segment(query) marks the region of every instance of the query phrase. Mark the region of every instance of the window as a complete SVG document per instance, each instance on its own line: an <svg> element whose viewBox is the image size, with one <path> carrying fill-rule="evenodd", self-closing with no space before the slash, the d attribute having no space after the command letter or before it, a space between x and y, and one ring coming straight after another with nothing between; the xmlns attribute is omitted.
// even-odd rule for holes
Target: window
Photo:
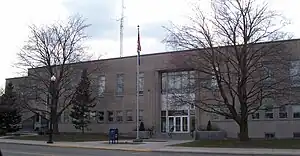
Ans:
<svg viewBox="0 0 300 156"><path fill-rule="evenodd" d="M214 113L210 113L211 115L211 119L214 120L219 120L220 119L218 114Z"/></svg>
<svg viewBox="0 0 300 156"><path fill-rule="evenodd" d="M161 133L162 131L163 133L166 132L166 111L161 111L161 127L160 125L161 129Z"/></svg>
<svg viewBox="0 0 300 156"><path fill-rule="evenodd" d="M102 111L98 111L97 118L97 122L99 123L104 122L104 112Z"/></svg>
<svg viewBox="0 0 300 156"><path fill-rule="evenodd" d="M291 64L290 72L290 76L292 83L293 86L300 86L300 60L296 60L298 61L292 61Z"/></svg>
<svg viewBox="0 0 300 156"><path fill-rule="evenodd" d="M274 74L272 70L272 65L268 64L264 64L263 67L263 80L269 82L267 81L272 81L274 78Z"/></svg>
<svg viewBox="0 0 300 156"><path fill-rule="evenodd" d="M139 121L143 121L143 115L144 111L143 110L139 110Z"/></svg>
<svg viewBox="0 0 300 156"><path fill-rule="evenodd" d="M193 88L196 84L195 81L196 83L195 79L196 81L195 75L195 71L189 71L188 75L189 79L189 89Z"/></svg>
<svg viewBox="0 0 300 156"><path fill-rule="evenodd" d="M116 121L118 122L122 122L123 120L123 112L121 111L117 111L116 114Z"/></svg>
<svg viewBox="0 0 300 156"><path fill-rule="evenodd" d="M265 118L268 119L273 119L273 106L271 105L266 105L265 108Z"/></svg>
<svg viewBox="0 0 300 156"><path fill-rule="evenodd" d="M294 105L292 106L293 114L293 118L300 118L300 105Z"/></svg>
<svg viewBox="0 0 300 156"><path fill-rule="evenodd" d="M260 118L260 114L259 111L256 111L256 112L252 114L252 119L259 119Z"/></svg>
<svg viewBox="0 0 300 156"><path fill-rule="evenodd" d="M107 111L108 122L113 122L114 120L114 116L113 111Z"/></svg>
<svg viewBox="0 0 300 156"><path fill-rule="evenodd" d="M162 73L161 76L161 93L166 93L167 91L167 73Z"/></svg>
<svg viewBox="0 0 300 156"><path fill-rule="evenodd" d="M293 138L300 138L300 132L294 132L293 134Z"/></svg>
<svg viewBox="0 0 300 156"><path fill-rule="evenodd" d="M117 82L116 95L123 95L124 89L124 74L117 74Z"/></svg>
<svg viewBox="0 0 300 156"><path fill-rule="evenodd" d="M65 110L63 114L63 122L65 123L69 123L70 121L70 112L67 110Z"/></svg>
<svg viewBox="0 0 300 156"><path fill-rule="evenodd" d="M193 91L192 87L194 87L195 83L195 78L194 76L195 72L193 71L184 71L180 72L174 72L162 73L161 81L162 79L161 88L161 92L164 93L175 93L173 92L180 93L191 93L191 91Z"/></svg>
<svg viewBox="0 0 300 156"><path fill-rule="evenodd" d="M282 106L280 106L279 111L279 118L287 118L287 113L286 106L284 105Z"/></svg>
<svg viewBox="0 0 300 156"><path fill-rule="evenodd" d="M262 103L264 107L265 113L265 118L268 119L273 119L273 106L275 102L274 101L272 98L267 98L263 99Z"/></svg>
<svg viewBox="0 0 300 156"><path fill-rule="evenodd" d="M211 82L211 86L214 90L215 89L218 87L217 79L216 75L212 69L212 75ZM216 69L217 73L219 70L219 69L217 66Z"/></svg>
<svg viewBox="0 0 300 156"><path fill-rule="evenodd" d="M102 97L104 93L105 89L105 82L106 84L105 80L106 82L105 76L100 76L99 79L99 96Z"/></svg>
<svg viewBox="0 0 300 156"><path fill-rule="evenodd" d="M132 110L127 110L126 113L126 121L133 121L132 114Z"/></svg>
<svg viewBox="0 0 300 156"><path fill-rule="evenodd" d="M139 79L138 84L139 94L142 95L143 95L144 89L144 74L145 73L141 72L139 74Z"/></svg>
<svg viewBox="0 0 300 156"><path fill-rule="evenodd" d="M275 138L275 133L265 133L265 139L271 139Z"/></svg>
<svg viewBox="0 0 300 156"><path fill-rule="evenodd" d="M91 111L89 115L90 120L96 121L96 111Z"/></svg>

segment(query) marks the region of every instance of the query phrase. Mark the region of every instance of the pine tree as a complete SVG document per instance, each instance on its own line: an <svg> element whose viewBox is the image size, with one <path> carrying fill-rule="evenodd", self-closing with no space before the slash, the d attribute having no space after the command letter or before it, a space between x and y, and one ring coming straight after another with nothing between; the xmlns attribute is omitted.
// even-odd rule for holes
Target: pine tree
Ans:
<svg viewBox="0 0 300 156"><path fill-rule="evenodd" d="M12 83L8 83L7 87L6 85L5 93L2 95L1 100L1 105L4 109L5 108L1 113L0 111L0 129L4 130L7 132L15 132L19 130L20 128L20 124L22 120L21 118L20 109L18 108L17 99L16 93L14 92L14 88Z"/></svg>
<svg viewBox="0 0 300 156"><path fill-rule="evenodd" d="M90 81L87 74L87 70L83 70L82 74L81 79L76 89L74 97L71 102L72 104L72 110L70 114L70 117L73 119L72 122L75 128L81 130L82 133L84 133L90 123L89 117L90 117L91 108L95 107L95 103L94 105L93 102L95 98L91 98L90 85Z"/></svg>

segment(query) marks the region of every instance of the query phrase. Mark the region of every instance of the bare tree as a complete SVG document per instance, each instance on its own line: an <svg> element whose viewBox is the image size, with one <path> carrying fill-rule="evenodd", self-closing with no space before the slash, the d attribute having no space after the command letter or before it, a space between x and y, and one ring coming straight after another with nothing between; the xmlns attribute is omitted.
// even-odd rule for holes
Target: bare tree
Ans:
<svg viewBox="0 0 300 156"><path fill-rule="evenodd" d="M86 35L85 31L89 26L82 17L76 16L71 16L66 22L62 21L49 25L39 27L34 25L30 26L30 35L25 45L19 53L17 54L19 58L17 65L18 67L28 69L28 75L25 81L19 87L22 92L21 98L25 108L33 112L47 114L53 118L53 131L57 133L58 131L58 120L61 115L69 106L75 92L75 86L79 80L80 75L79 73L84 69L88 69L90 73L99 69L97 64L91 62L87 63L78 63L90 59L90 56L86 53L84 43L88 36ZM51 85L50 77L54 75L56 77L56 81ZM53 105L49 105L51 104L49 99L53 100Z"/></svg>
<svg viewBox="0 0 300 156"><path fill-rule="evenodd" d="M174 54L172 60L176 66L185 66L194 70L198 73L197 78L198 85L193 88L197 95L196 101L191 101L189 97L177 96L174 101L184 104L196 102L196 107L206 112L217 114L233 120L239 125L240 131L239 136L241 141L245 141L249 140L248 129L248 116L259 110L268 98L284 99L290 86L289 81L289 64L290 54L288 46L286 42L278 41L289 37L288 33L281 32L282 28L288 24L287 20L275 11L269 10L267 3L261 4L261 1L251 0L212 0L212 15L207 15L200 9L200 5L196 5L194 12L195 16L189 18L191 22L189 25L182 26L178 26L174 24L170 28L166 28L169 34L164 41L170 46L191 51L185 54ZM265 109L272 109L276 106L266 106ZM186 59L181 65L178 60Z"/></svg>

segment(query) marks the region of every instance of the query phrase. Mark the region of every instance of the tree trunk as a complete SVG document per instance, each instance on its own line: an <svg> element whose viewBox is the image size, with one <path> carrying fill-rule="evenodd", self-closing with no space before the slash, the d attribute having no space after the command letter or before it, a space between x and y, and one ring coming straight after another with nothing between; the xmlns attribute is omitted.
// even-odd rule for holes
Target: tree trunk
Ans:
<svg viewBox="0 0 300 156"><path fill-rule="evenodd" d="M239 137L240 141L249 141L248 128L248 123L247 119L245 120L241 120L241 121L240 125L239 123L240 129Z"/></svg>
<svg viewBox="0 0 300 156"><path fill-rule="evenodd" d="M54 120L53 125L53 133L55 134L59 134L59 128L57 120Z"/></svg>

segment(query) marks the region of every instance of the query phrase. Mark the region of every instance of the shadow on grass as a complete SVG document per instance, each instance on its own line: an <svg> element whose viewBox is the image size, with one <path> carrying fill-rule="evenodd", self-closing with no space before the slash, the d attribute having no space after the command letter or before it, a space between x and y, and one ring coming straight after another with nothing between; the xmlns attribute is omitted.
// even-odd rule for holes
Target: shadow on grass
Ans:
<svg viewBox="0 0 300 156"><path fill-rule="evenodd" d="M208 147L227 148L264 148L283 149L300 149L300 140L294 139L281 139L283 140L278 139L276 140L251 140L246 142L242 142L238 140L202 140L179 144L173 145L171 146L191 147Z"/></svg>

